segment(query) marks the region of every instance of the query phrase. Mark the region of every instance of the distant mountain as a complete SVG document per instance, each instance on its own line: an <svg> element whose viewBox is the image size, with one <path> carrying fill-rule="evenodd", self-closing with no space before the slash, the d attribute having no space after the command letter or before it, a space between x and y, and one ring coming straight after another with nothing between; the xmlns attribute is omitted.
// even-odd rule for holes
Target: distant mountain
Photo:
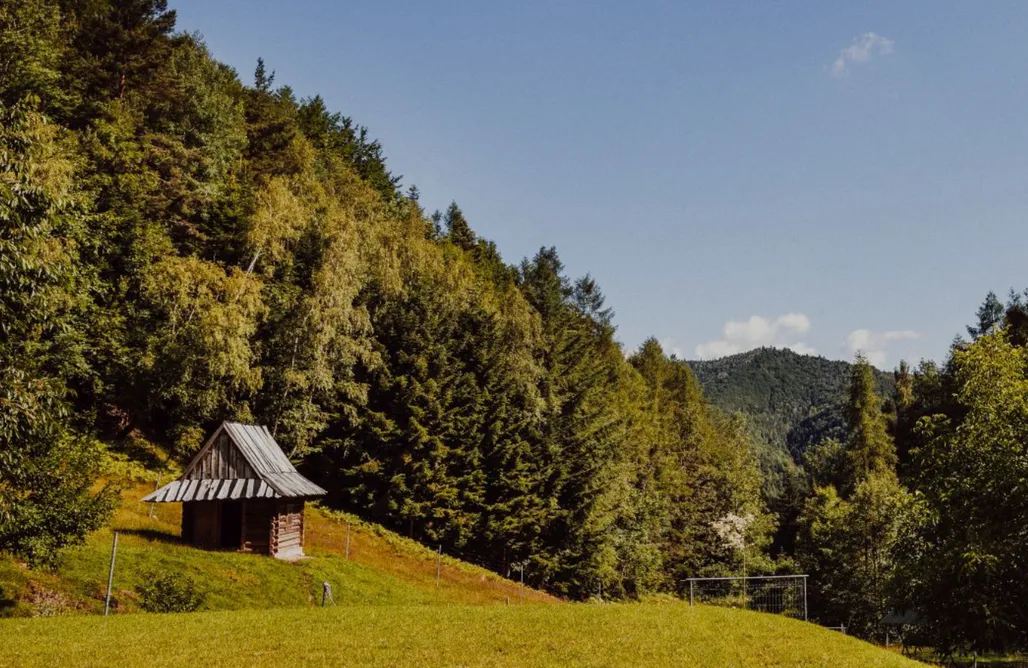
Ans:
<svg viewBox="0 0 1028 668"><path fill-rule="evenodd" d="M689 362L710 401L728 413L740 412L746 415L754 435L763 447L760 453L765 468L790 457L798 460L808 446L830 436L840 437L845 431L842 405L849 379L851 363L801 354L786 349L760 348L750 351L714 360ZM892 375L881 371L879 390L885 397L892 393L893 382Z"/></svg>

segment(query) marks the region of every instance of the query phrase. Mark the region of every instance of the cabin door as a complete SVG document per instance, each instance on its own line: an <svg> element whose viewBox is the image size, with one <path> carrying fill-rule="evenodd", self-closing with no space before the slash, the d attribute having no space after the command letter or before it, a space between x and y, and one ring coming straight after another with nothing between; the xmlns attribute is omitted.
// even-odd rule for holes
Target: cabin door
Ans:
<svg viewBox="0 0 1028 668"><path fill-rule="evenodd" d="M237 549L241 547L242 541L242 503L238 502L223 502L221 505L221 530L220 543L222 547Z"/></svg>

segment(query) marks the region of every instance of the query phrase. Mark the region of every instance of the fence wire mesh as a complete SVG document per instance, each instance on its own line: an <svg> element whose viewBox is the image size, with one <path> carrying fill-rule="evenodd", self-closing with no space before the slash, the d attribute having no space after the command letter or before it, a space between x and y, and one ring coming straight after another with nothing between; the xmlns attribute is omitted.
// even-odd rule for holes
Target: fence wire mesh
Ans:
<svg viewBox="0 0 1028 668"><path fill-rule="evenodd" d="M807 620L807 575L781 575L779 576L762 576L706 578L690 578L686 580L686 594L689 598L690 605L702 604L741 608L776 614Z"/></svg>

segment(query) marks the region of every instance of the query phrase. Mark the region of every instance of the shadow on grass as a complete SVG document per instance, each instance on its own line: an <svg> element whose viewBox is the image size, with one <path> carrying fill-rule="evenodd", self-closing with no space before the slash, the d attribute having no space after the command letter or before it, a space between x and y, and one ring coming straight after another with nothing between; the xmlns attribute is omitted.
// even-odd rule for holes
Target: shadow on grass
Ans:
<svg viewBox="0 0 1028 668"><path fill-rule="evenodd" d="M10 616L14 611L17 606L17 602L13 595L7 592L3 586L0 586L0 618Z"/></svg>
<svg viewBox="0 0 1028 668"><path fill-rule="evenodd" d="M151 541L178 544L182 543L180 536L164 531L153 529L138 529L128 528L120 529L115 526L114 530L123 535L139 537Z"/></svg>

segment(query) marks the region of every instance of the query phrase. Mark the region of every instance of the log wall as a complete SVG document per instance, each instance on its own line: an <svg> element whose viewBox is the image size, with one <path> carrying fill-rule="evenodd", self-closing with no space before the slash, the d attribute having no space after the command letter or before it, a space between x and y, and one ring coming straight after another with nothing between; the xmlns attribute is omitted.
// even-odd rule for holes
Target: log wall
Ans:
<svg viewBox="0 0 1028 668"><path fill-rule="evenodd" d="M304 501L286 501L280 502L277 515L272 519L271 544L270 552L273 556L284 557L302 556L303 552L304 532Z"/></svg>
<svg viewBox="0 0 1028 668"><path fill-rule="evenodd" d="M182 524L182 540L205 549L222 549L221 538L223 505L229 503L242 503L242 520L240 544L237 550L281 557L293 557L302 556L305 530L303 501L286 501L274 499L252 499L239 502L205 501L183 503Z"/></svg>

